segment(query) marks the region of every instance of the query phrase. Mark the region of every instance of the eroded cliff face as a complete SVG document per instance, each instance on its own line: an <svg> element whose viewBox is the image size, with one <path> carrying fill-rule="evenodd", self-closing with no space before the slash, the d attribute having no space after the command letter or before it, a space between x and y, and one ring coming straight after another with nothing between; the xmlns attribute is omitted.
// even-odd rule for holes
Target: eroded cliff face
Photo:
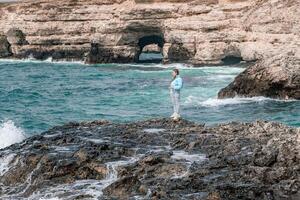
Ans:
<svg viewBox="0 0 300 200"><path fill-rule="evenodd" d="M265 57L270 57L286 51L298 51L300 41L299 37L300 27L299 19L300 13L298 0L198 0L191 1L167 0L114 0L98 1L68 0L64 1L50 0L40 0L38 1L27 1L15 4L8 4L0 6L0 34L7 38L8 46L3 52L11 52L16 59L31 56L38 59L44 59L51 57L56 60L64 59L69 60L84 60L90 63L125 62L132 62L136 61L144 46L151 44L157 44L161 48L165 60L172 62L189 62L195 64L221 64L224 58L231 56L238 57L246 61L253 61ZM11 54L1 53L0 57L10 56Z"/></svg>

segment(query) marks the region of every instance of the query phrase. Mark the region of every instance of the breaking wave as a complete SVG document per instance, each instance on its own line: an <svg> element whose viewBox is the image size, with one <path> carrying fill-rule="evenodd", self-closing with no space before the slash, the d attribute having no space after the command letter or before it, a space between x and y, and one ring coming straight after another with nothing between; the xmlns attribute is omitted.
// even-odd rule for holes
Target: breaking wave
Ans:
<svg viewBox="0 0 300 200"><path fill-rule="evenodd" d="M255 103L270 101L277 101L286 102L297 101L295 100L282 100L269 98L260 96L258 97L248 97L250 98L244 97L239 97L223 99L211 98L204 100L198 97L192 96L188 96L186 99L185 104L189 104L198 105L205 107L214 107L230 105L242 104Z"/></svg>
<svg viewBox="0 0 300 200"><path fill-rule="evenodd" d="M21 128L15 126L14 122L10 120L6 121L5 121L0 124L0 149L4 148L13 144L21 142L26 138L26 136L24 132Z"/></svg>

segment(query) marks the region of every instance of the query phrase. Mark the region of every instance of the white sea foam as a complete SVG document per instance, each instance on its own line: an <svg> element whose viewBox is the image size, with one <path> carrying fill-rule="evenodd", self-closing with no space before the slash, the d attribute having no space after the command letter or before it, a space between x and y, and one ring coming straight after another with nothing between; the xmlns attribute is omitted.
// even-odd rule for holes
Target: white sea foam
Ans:
<svg viewBox="0 0 300 200"><path fill-rule="evenodd" d="M3 122L0 125L0 149L4 148L11 145L15 143L22 142L26 137L25 133L24 132L21 128L15 126L14 122L10 120Z"/></svg>
<svg viewBox="0 0 300 200"><path fill-rule="evenodd" d="M181 63L173 63L171 64L155 64L151 65L154 67L163 68L170 68L185 69L192 69L193 67L193 65Z"/></svg>
<svg viewBox="0 0 300 200"><path fill-rule="evenodd" d="M0 62L9 63L17 62L22 63L46 63L63 64L82 64L83 66L84 62L83 61L75 60L70 60L72 61L66 60L58 60L60 61L55 60L54 61L52 57L50 57L44 60L38 60L34 58L29 56L28 58L20 59L0 59Z"/></svg>
<svg viewBox="0 0 300 200"><path fill-rule="evenodd" d="M282 102L288 102L297 101L295 100L282 100L269 98L260 96L258 97L254 97L248 98L240 97L230 98L224 99L210 98L206 100L203 100L203 98L192 96L188 96L185 101L184 103L187 104L199 105L205 107L215 107L229 105L243 104L256 103L271 101Z"/></svg>
<svg viewBox="0 0 300 200"><path fill-rule="evenodd" d="M149 129L144 129L145 132L150 133L157 133L165 131L165 129L157 128L147 128Z"/></svg>
<svg viewBox="0 0 300 200"><path fill-rule="evenodd" d="M210 74L214 75L212 76L215 77L217 75L229 75L236 74L236 75L244 71L247 68L242 67L238 67L224 66L210 66L206 67L202 67L198 68L200 69L204 72ZM217 76L216 78L218 78Z"/></svg>
<svg viewBox="0 0 300 200"><path fill-rule="evenodd" d="M196 69L193 65L189 64L181 63L162 64L140 64L134 63L131 63L127 64L114 64L120 67L125 66L125 67L129 67L146 68L153 68L170 69L176 68L181 69Z"/></svg>
<svg viewBox="0 0 300 200"><path fill-rule="evenodd" d="M170 157L176 160L184 160L190 163L196 162L200 162L206 160L206 158L205 154L189 154L189 153L182 150L177 150L179 151L173 151L173 155Z"/></svg>

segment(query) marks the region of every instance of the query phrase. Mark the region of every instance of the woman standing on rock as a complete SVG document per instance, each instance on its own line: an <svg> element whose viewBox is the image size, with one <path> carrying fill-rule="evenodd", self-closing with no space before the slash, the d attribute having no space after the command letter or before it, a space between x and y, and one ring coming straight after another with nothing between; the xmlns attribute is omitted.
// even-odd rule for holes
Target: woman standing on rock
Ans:
<svg viewBox="0 0 300 200"><path fill-rule="evenodd" d="M174 120L178 120L180 117L180 113L179 115L180 109L180 90L181 90L183 86L183 82L182 79L179 74L179 70L178 69L174 69L172 72L172 80L170 86L170 93L171 99L173 106L173 111L174 111L172 115L171 116Z"/></svg>

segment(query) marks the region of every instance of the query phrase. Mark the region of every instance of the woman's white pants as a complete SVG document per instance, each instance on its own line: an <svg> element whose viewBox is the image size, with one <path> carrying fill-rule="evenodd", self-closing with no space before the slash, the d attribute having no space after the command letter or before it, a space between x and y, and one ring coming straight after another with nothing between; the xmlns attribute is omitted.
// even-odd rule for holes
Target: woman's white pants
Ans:
<svg viewBox="0 0 300 200"><path fill-rule="evenodd" d="M175 113L179 114L180 110L180 91L179 91L172 89L171 89L170 93L171 99L173 106L174 113Z"/></svg>

